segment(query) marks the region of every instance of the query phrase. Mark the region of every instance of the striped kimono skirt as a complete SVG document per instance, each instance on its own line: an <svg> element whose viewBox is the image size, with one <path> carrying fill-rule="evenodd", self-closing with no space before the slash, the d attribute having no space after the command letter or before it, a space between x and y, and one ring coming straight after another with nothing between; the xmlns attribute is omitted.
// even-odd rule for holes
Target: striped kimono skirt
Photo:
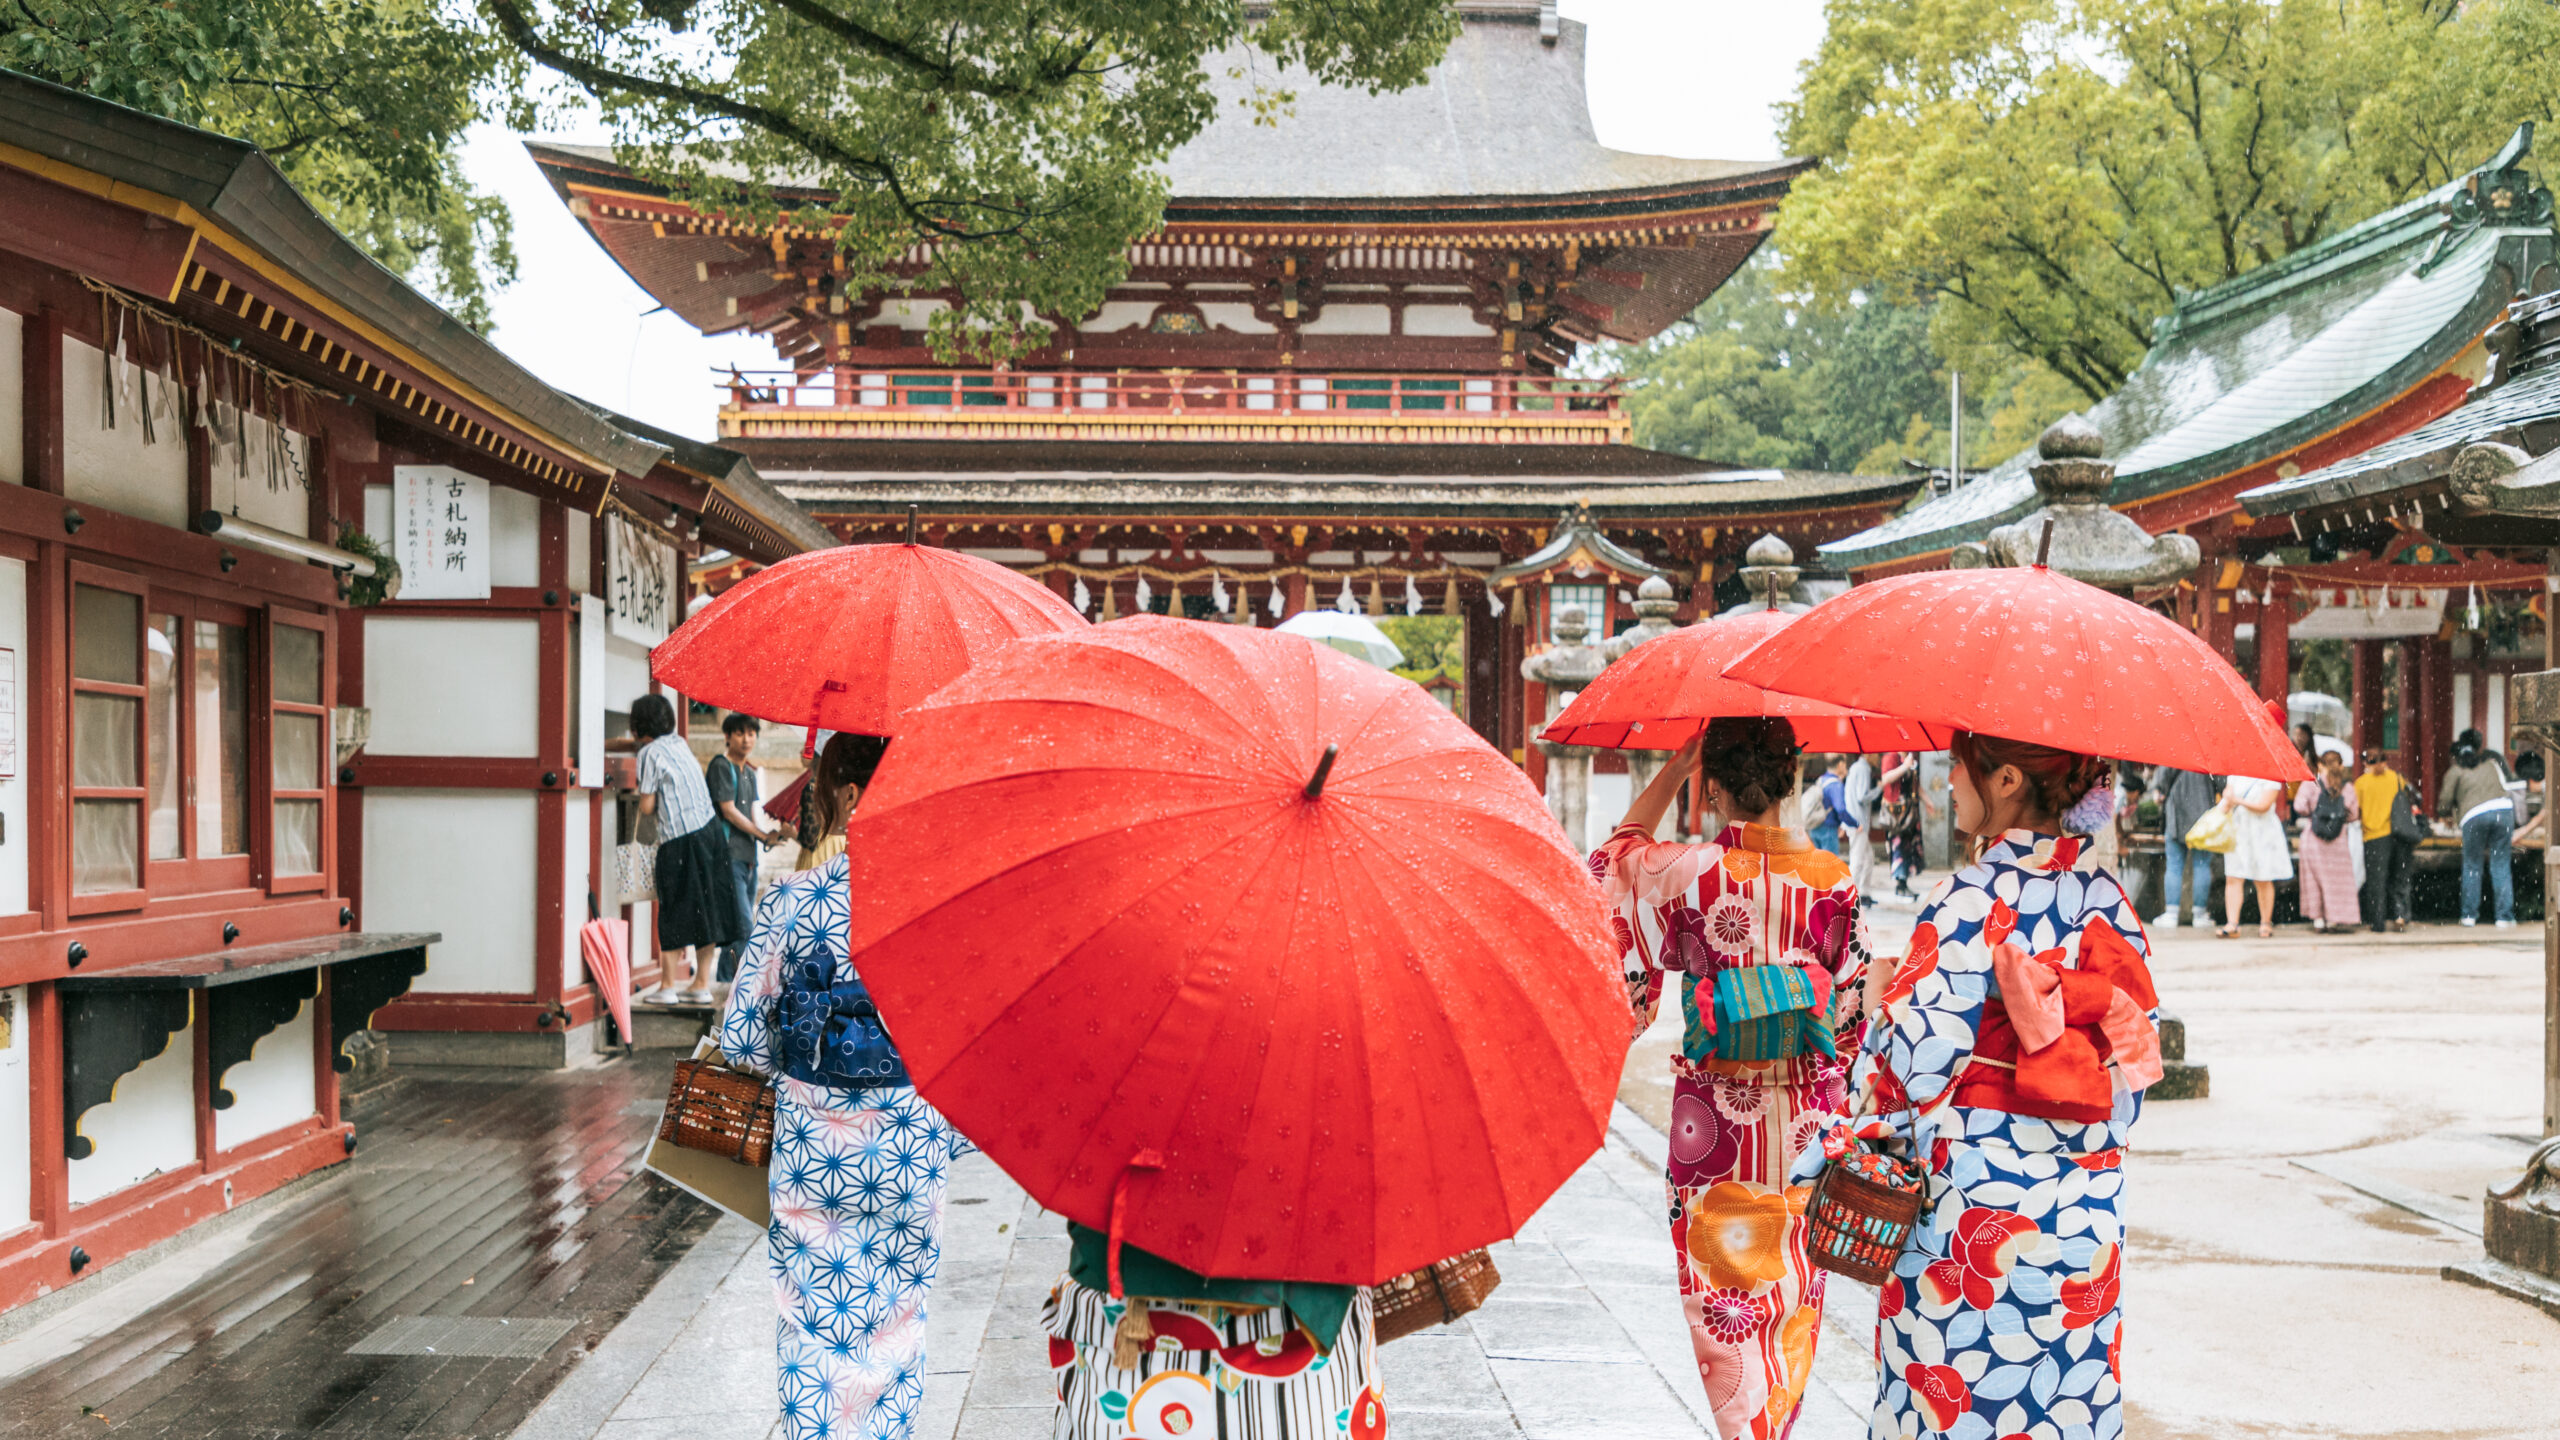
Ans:
<svg viewBox="0 0 2560 1440"><path fill-rule="evenodd" d="M1042 1311L1059 1403L1053 1440L1336 1440L1381 1440L1388 1428L1378 1380L1370 1293L1360 1290L1330 1351L1319 1351L1288 1310L1278 1306L1241 1307L1131 1296L1130 1303L1148 1305L1156 1341L1132 1370L1114 1365L1114 1336L1125 1305L1063 1276Z"/></svg>

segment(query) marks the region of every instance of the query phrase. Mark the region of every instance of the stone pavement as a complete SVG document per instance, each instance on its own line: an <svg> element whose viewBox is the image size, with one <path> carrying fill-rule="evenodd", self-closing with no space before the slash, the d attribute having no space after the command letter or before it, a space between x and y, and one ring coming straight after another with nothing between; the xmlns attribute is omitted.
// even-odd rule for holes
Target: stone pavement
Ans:
<svg viewBox="0 0 2560 1440"><path fill-rule="evenodd" d="M1488 1307L1455 1325L1397 1341L1380 1352L1393 1434L1411 1440L1461 1440L1497 1436L1648 1440L1714 1436L1668 1267L1659 1134L1622 1107L1608 1148L1572 1179L1518 1238L1494 1251L1505 1280ZM755 1440L777 1432L771 1335L773 1302L760 1239L745 1223L727 1218L516 1432L516 1440ZM1064 1222L1039 1208L982 1156L956 1167L928 1346L931 1368L921 1440L1046 1440L1052 1416L1045 1343L1036 1312L1067 1258ZM1855 1417L1874 1387L1863 1335L1829 1335L1818 1387L1795 1434L1803 1440L1844 1440L1865 1433ZM1842 1287L1844 1315L1872 1316L1872 1296Z"/></svg>

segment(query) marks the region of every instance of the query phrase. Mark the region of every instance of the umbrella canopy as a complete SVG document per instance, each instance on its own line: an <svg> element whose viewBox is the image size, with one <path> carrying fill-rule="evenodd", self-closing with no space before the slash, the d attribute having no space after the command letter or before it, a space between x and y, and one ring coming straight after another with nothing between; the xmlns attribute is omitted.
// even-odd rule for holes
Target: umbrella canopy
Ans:
<svg viewBox="0 0 2560 1440"><path fill-rule="evenodd" d="M1522 774L1416 686L1324 648L1262 630L1141 617L1005 649L915 710L851 823L850 948L921 1092L1046 1207L1107 1231L1118 1190L1127 1241L1211 1276L1370 1284L1511 1235L1601 1144L1630 1034L1609 920L1588 875Z"/></svg>
<svg viewBox="0 0 2560 1440"><path fill-rule="evenodd" d="M1684 627L1643 642L1612 663L1540 735L1547 741L1604 748L1675 750L1716 717L1787 717L1800 743L1810 750L1852 753L1943 749L1952 735L1949 729L1772 691L1724 676L1724 667L1796 618L1791 612L1765 608Z"/></svg>
<svg viewBox="0 0 2560 1440"><path fill-rule="evenodd" d="M653 650L652 673L659 681L689 698L777 722L875 735L894 735L902 712L995 649L1021 636L1084 629L1087 622L1051 591L1000 565L933 545L838 546L785 559L732 586Z"/></svg>
<svg viewBox="0 0 2560 1440"><path fill-rule="evenodd" d="M2112 758L2216 774L2299 781L2309 775L2279 722L2239 674L2201 639L2163 615L2097 588L2037 566L1925 572L1860 585L1804 614L1727 667L1729 678L1859 708L1881 708L1925 722Z"/></svg>
<svg viewBox="0 0 2560 1440"><path fill-rule="evenodd" d="M633 1042L630 1002L629 926L625 920L597 918L582 924L579 934L581 951L593 982L619 1028L620 1037L627 1046Z"/></svg>
<svg viewBox="0 0 2560 1440"><path fill-rule="evenodd" d="M1376 625L1364 617L1333 609L1314 609L1290 617L1275 628L1277 632L1312 638L1385 670L1402 661L1404 652Z"/></svg>

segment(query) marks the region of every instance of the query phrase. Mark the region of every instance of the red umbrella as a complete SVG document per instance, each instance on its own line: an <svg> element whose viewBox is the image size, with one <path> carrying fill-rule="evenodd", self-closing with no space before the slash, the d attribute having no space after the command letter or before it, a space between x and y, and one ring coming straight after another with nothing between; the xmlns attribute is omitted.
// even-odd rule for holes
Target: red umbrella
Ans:
<svg viewBox="0 0 2560 1440"><path fill-rule="evenodd" d="M599 918L583 923L580 932L581 951L594 984L619 1029L622 1041L628 1046L633 1040L630 1004L629 926L625 920Z"/></svg>
<svg viewBox="0 0 2560 1440"><path fill-rule="evenodd" d="M1784 611L1764 609L1690 625L1643 643L1610 665L1541 734L1547 741L1604 748L1676 750L1715 717L1781 716L1789 720L1799 742L1810 750L1859 753L1946 748L1950 730L1769 690L1724 677L1723 667L1787 625L1793 617Z"/></svg>
<svg viewBox="0 0 2560 1440"><path fill-rule="evenodd" d="M1629 1041L1630 1019L1609 922L1589 876L1522 774L1417 686L1323 646L1269 631L1145 617L1007 648L918 708L852 820L851 948L921 1092L1047 1208L1110 1231L1116 1190L1126 1240L1204 1274L1370 1284L1511 1235L1601 1144Z"/></svg>
<svg viewBox="0 0 2560 1440"><path fill-rule="evenodd" d="M1005 567L946 548L907 544L835 547L780 561L731 587L653 650L651 671L660 682L690 698L773 721L888 736L906 709L1014 638L1086 628L1086 621L1054 593Z"/></svg>
<svg viewBox="0 0 2560 1440"><path fill-rule="evenodd" d="M2198 637L2162 614L2038 566L1925 572L1862 584L1806 613L1726 668L1730 678L1855 707L1884 708L1931 723L2134 762L2283 781L2306 779L2309 773L2282 727L2238 673Z"/></svg>

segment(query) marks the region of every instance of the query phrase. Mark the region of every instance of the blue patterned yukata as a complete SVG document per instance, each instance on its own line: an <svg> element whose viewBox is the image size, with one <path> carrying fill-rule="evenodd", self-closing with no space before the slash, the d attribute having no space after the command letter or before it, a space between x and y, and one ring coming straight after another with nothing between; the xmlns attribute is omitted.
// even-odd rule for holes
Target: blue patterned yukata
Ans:
<svg viewBox="0 0 2560 1440"><path fill-rule="evenodd" d="M2012 830L1992 842L1980 860L1941 883L1925 905L1852 1072L1852 1116L1833 1116L1795 1167L1807 1180L1856 1136L1921 1163L1928 1197L1918 1227L1879 1292L1879 1395L1870 1421L1871 1440L1945 1436L1950 1440L2117 1440L2122 1434L2122 1162L2142 1095L2159 1068L2146 936L2115 878L2096 865L2083 838Z"/></svg>
<svg viewBox="0 0 2560 1440"><path fill-rule="evenodd" d="M769 1246L780 1314L776 1331L784 1434L794 1440L907 1440L923 1407L928 1298L939 1266L939 1231L950 1163L973 1148L907 1083L852 1090L791 1077L778 1021L790 976L816 977L820 991L839 970L848 921L847 861L842 857L774 885L760 906L718 1035L730 1064L778 1079Z"/></svg>

